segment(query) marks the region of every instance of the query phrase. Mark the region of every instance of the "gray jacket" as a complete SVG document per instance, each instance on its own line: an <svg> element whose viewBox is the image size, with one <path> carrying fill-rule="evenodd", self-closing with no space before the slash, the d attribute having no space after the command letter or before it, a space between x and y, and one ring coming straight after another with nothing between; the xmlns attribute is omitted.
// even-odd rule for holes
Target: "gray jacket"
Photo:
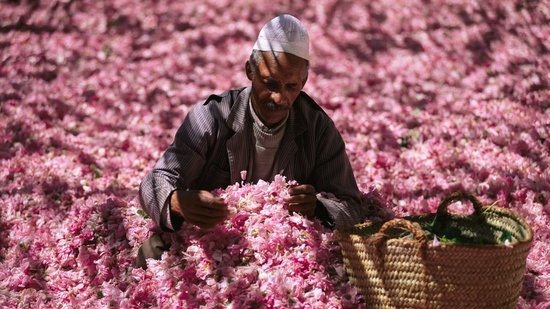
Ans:
<svg viewBox="0 0 550 309"><path fill-rule="evenodd" d="M210 191L217 188L224 188L241 180L240 171L248 169L253 142L253 135L249 108L250 86L228 91L220 95L211 95L207 100L192 107L177 132L174 140L149 174L145 177L140 186L140 201L143 209L162 229L171 230L179 228L169 214L169 197L174 190L199 189ZM333 193L339 200L322 198L317 199L328 211L336 229L340 229L362 222L367 211L361 207L360 195L346 151L344 141L328 115L305 92L301 92L292 107L286 126L286 132L281 142L274 162L277 173L286 176L288 180L295 180L300 184L309 184L314 186L317 192Z"/></svg>

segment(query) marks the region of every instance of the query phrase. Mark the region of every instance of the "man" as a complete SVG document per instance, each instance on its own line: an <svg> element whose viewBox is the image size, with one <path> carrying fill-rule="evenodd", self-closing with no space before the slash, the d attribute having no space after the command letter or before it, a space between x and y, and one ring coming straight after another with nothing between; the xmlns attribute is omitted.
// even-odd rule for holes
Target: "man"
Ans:
<svg viewBox="0 0 550 309"><path fill-rule="evenodd" d="M141 184L140 191L140 201L143 208L163 231L177 231L184 221L202 228L210 228L225 220L229 214L227 206L222 199L214 196L211 191L241 181L240 171L247 170L246 182L271 181L277 173L299 183L289 189L289 196L285 201L289 211L320 219L326 227L343 228L362 222L366 214L361 206L360 195L345 148L344 141L331 120L317 104L302 90L308 78L309 60L309 39L306 29L299 20L290 15L281 15L268 22L261 30L250 57L244 67L251 86L227 91L220 95L212 95L205 101L192 107L178 131L173 142ZM146 268L145 258L159 259L166 247L159 235L155 234L139 249L137 265ZM317 192L333 193L339 200L318 197Z"/></svg>

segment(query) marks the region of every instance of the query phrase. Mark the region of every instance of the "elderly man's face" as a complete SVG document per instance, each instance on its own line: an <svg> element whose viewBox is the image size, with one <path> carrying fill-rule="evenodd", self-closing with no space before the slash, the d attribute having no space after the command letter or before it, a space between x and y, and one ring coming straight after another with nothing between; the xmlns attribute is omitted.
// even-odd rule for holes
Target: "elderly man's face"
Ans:
<svg viewBox="0 0 550 309"><path fill-rule="evenodd" d="M291 54L280 52L262 52L263 58L258 64L257 71L248 61L246 64L246 72L248 77L252 82L251 103L256 113L266 126L274 126L284 119L289 112L290 108L307 81L306 60Z"/></svg>

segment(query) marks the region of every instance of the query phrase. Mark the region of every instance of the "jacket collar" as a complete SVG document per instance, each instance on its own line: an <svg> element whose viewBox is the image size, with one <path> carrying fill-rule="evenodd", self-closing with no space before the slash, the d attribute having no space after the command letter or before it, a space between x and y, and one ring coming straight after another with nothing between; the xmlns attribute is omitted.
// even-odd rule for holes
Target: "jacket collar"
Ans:
<svg viewBox="0 0 550 309"><path fill-rule="evenodd" d="M226 146L230 165L232 183L241 181L240 175L240 171L247 169L249 164L253 146L251 137L253 133L252 132L251 122L246 117L251 117L248 113L248 100L250 99L251 87L246 87L230 96L230 111L227 120L227 125L235 132L233 136L227 140ZM304 133L307 129L303 106L307 105L301 93L292 106L291 112L287 121L287 126L285 134L282 140L278 151L275 169L279 174L293 174L289 170L295 168L290 164L298 148L296 141L298 136Z"/></svg>

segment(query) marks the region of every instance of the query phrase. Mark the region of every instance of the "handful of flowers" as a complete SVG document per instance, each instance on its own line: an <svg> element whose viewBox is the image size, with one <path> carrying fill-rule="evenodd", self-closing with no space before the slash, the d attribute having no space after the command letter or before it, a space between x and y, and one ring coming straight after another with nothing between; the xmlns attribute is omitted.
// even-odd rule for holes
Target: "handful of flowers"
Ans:
<svg viewBox="0 0 550 309"><path fill-rule="evenodd" d="M288 194L287 187L296 183L279 175L270 183L261 181L256 184L237 184L213 192L223 198L235 213L230 219L209 230L203 230L185 223L180 231L172 235L170 252L163 256L163 260L150 262L149 267L153 273L171 277L172 286L159 301L162 306L169 304L187 308L360 308L365 307L355 288L350 284L346 275L340 249L331 232L317 220L310 220L298 214L291 214L283 207L283 198Z"/></svg>

